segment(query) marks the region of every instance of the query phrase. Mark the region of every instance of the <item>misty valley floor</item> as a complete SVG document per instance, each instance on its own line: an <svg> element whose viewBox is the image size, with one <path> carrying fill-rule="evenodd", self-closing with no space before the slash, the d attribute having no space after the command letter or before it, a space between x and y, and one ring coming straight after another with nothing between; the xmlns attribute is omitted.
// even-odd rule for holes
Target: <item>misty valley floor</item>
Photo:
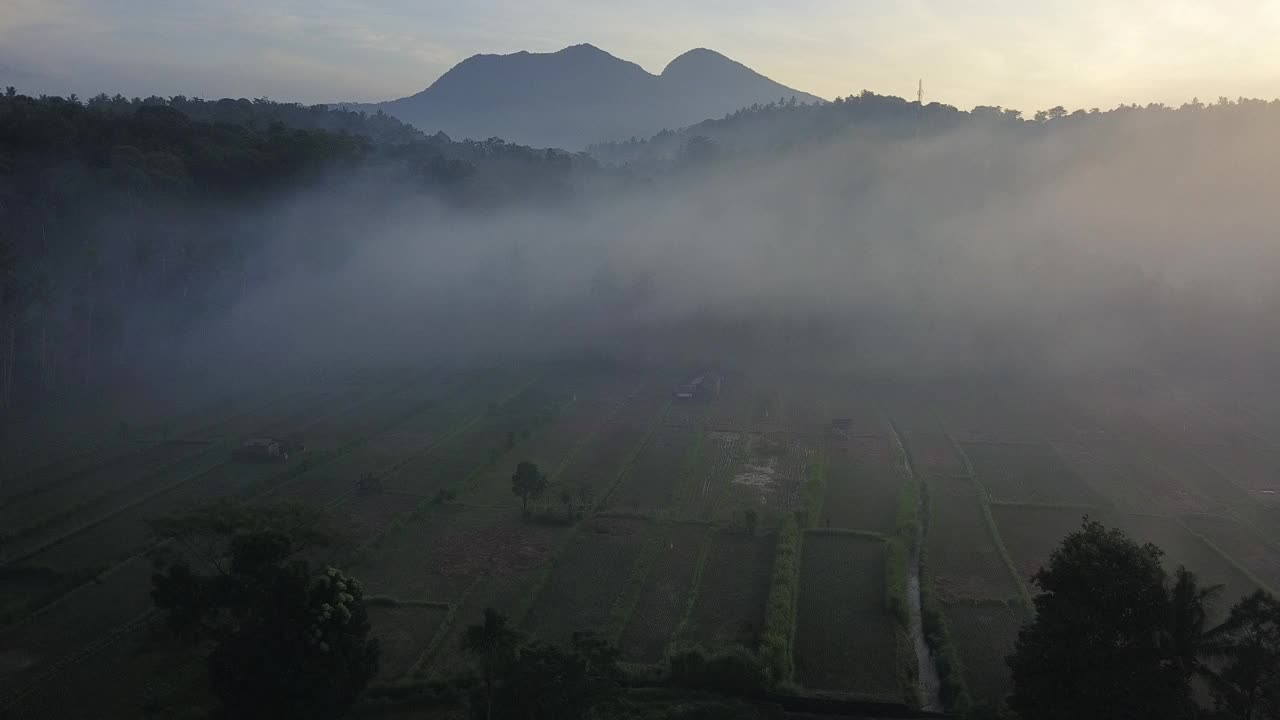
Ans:
<svg viewBox="0 0 1280 720"><path fill-rule="evenodd" d="M229 499L252 503L295 500L326 507L342 530L343 544L328 558L361 580L379 602L369 613L383 649L380 683L447 675L463 666L458 638L490 606L508 613L525 632L553 641L590 627L617 642L631 667L661 663L669 649L685 645L760 647L786 518L802 504L805 480L823 477L821 509L801 537L792 651L796 682L809 691L894 702L916 701L910 641L888 602L896 573L886 549L902 492L913 477L927 496L924 580L928 596L947 618L974 698L997 702L1009 687L1003 660L1029 610L1030 578L1057 542L1087 515L1162 546L1170 567L1183 563L1210 582L1226 584L1222 609L1255 586L1280 590L1280 506L1268 468L1280 434L1280 404L1245 404L1209 387L1161 388L1133 395L981 383L874 383L793 373L726 372L720 394L705 401L676 400L673 391L704 368L573 366L458 368L425 367L281 387L197 406L150 409L127 440L113 418L5 435L0 518L8 538L0 553L0 710L4 717L138 717L150 709L209 704L201 658L160 631L148 594L154 544L143 521L201 503ZM244 437L301 437L307 450L275 465L234 462L229 453ZM514 465L531 459L551 477L552 488L526 519L509 485ZM357 493L356 481L370 472L381 480L380 492ZM589 499L570 509L559 498L562 487Z"/></svg>

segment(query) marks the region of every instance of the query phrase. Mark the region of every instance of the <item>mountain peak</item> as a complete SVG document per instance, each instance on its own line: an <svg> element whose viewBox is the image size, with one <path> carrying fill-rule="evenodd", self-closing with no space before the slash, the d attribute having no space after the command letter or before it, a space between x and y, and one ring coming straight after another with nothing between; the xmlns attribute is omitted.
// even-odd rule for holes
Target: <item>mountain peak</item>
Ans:
<svg viewBox="0 0 1280 720"><path fill-rule="evenodd" d="M672 60L660 75L653 75L640 66L590 44L584 43L545 53L518 52L504 55L476 55L454 66L423 91L395 101L369 106L370 110L381 109L428 132L443 131L452 137L481 139L496 136L524 144L576 148L616 138L647 137L663 129L680 128L751 105L793 95L812 102L818 99L774 82L739 63L704 47L691 50Z"/></svg>
<svg viewBox="0 0 1280 720"><path fill-rule="evenodd" d="M596 55L608 55L610 54L589 43L581 43L574 45L568 46L554 53L558 55L565 54Z"/></svg>
<svg viewBox="0 0 1280 720"><path fill-rule="evenodd" d="M717 52L706 48L694 48L676 57L661 71L664 76L674 73L686 71L690 69L727 65L746 67Z"/></svg>

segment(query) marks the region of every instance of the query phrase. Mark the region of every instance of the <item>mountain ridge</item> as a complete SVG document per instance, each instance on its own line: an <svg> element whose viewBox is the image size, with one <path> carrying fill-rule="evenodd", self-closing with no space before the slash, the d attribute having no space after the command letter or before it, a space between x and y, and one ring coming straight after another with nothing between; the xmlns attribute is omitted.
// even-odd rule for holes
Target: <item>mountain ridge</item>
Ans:
<svg viewBox="0 0 1280 720"><path fill-rule="evenodd" d="M695 48L675 57L658 75L586 42L546 53L475 54L459 62L418 93L380 103L337 103L338 106L374 112L381 110L428 133L442 131L454 138L486 139L493 136L524 145L581 149L594 142L649 136L664 129L677 129L757 103L793 97L802 102L822 102L821 98L780 84L742 64L708 48Z"/></svg>

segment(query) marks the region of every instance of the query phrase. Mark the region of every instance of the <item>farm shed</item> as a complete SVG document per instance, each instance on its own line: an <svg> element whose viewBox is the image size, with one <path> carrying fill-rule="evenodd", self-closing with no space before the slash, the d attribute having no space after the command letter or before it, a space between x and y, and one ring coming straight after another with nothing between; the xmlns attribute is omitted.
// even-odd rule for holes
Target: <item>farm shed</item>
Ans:
<svg viewBox="0 0 1280 720"><path fill-rule="evenodd" d="M714 372L709 372L698 375L687 383L679 385L674 396L678 399L686 400L697 399L709 399L719 396L721 387L721 376Z"/></svg>
<svg viewBox="0 0 1280 720"><path fill-rule="evenodd" d="M257 437L247 439L232 453L236 459L245 460L270 461L288 459L288 453L283 449L279 440L269 437Z"/></svg>

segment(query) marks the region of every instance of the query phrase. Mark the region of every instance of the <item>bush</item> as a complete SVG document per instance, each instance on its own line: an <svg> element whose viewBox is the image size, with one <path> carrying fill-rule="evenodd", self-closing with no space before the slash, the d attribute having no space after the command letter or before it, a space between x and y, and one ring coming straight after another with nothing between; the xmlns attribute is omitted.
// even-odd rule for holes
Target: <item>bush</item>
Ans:
<svg viewBox="0 0 1280 720"><path fill-rule="evenodd" d="M918 509L920 501L920 481L912 476L904 484L899 494L895 517L895 536L900 539L906 548L913 549L917 543L919 526Z"/></svg>
<svg viewBox="0 0 1280 720"><path fill-rule="evenodd" d="M476 684L475 678L465 676L449 680L403 680L372 686L365 691L362 705L377 704L408 704L428 706L454 705L460 703L468 690Z"/></svg>
<svg viewBox="0 0 1280 720"><path fill-rule="evenodd" d="M672 654L669 659L671 683L683 688L711 690L739 694L749 694L769 688L769 674L759 655L741 647L732 647L713 654L708 654L701 647L682 649Z"/></svg>
<svg viewBox="0 0 1280 720"><path fill-rule="evenodd" d="M885 582L885 606L903 627L909 627L909 620L907 592L907 575L908 556L906 548L901 540L894 538L884 542Z"/></svg>
<svg viewBox="0 0 1280 720"><path fill-rule="evenodd" d="M922 587L922 625L926 641L932 650L941 683L940 693L942 701L948 711L961 714L970 707L971 701L963 675L963 668L957 651L951 639L949 622L937 606L931 592Z"/></svg>
<svg viewBox="0 0 1280 720"><path fill-rule="evenodd" d="M765 630L760 652L774 682L785 682L793 676L792 640L796 619L796 599L798 588L802 537L798 521L794 515L788 515L780 528L775 555L775 564L765 618Z"/></svg>
<svg viewBox="0 0 1280 720"><path fill-rule="evenodd" d="M825 490L826 475L827 469L825 455L818 463L810 468L808 476L801 490L801 496L796 515L801 528L813 527L817 522L820 516Z"/></svg>

